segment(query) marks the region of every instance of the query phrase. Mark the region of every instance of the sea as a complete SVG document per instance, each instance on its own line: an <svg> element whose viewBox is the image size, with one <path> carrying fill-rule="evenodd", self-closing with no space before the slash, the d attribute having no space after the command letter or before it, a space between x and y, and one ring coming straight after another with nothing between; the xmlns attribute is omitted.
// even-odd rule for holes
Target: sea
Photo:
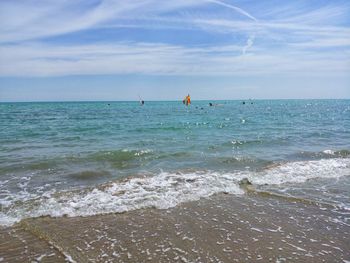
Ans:
<svg viewBox="0 0 350 263"><path fill-rule="evenodd" d="M240 183L245 177L257 190L276 195L329 205L342 212L340 219L344 224L349 224L350 212L350 100L230 100L224 101L193 101L190 106L183 105L182 101L146 101L143 106L138 102L56 102L0 103L0 226L11 226L25 219L45 216L58 217L83 217L113 213L121 213L143 209L166 209L190 202L210 198L222 192L236 198L246 194Z"/></svg>

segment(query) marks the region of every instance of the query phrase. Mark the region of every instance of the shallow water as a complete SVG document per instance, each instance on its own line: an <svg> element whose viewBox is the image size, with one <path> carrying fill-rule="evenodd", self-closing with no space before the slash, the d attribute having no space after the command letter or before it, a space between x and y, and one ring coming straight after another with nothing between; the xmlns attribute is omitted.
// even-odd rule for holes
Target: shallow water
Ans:
<svg viewBox="0 0 350 263"><path fill-rule="evenodd" d="M142 107L136 102L15 103L0 103L0 206L0 225L10 225L22 219L44 215L61 216L93 215L114 212L121 212L149 207L168 208L183 202L195 200L221 192L239 195L244 193L237 183L245 176L259 188L267 191L325 202L347 209L350 207L348 187L344 187L344 177L350 176L350 100L276 100L272 101L247 101L244 106L241 101L217 101L215 107L209 107L209 101L194 102L190 107L186 107L180 102L148 102Z"/></svg>

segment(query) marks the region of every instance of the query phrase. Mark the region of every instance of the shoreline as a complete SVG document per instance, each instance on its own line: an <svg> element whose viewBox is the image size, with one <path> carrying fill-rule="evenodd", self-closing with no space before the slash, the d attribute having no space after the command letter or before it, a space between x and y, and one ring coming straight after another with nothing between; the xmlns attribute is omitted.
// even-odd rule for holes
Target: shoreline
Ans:
<svg viewBox="0 0 350 263"><path fill-rule="evenodd" d="M63 262L67 260L74 262L346 262L350 260L350 253L347 249L350 242L350 229L346 222L346 214L330 208L268 196L249 194L238 196L226 194L217 194L211 197L181 204L171 209L143 209L117 214L110 214L82 217L43 217L23 220L11 228L2 228L0 234L2 240L7 240L0 245L0 257L7 262L23 262L23 259L34 260L41 257L42 262ZM17 250L7 249L17 243Z"/></svg>

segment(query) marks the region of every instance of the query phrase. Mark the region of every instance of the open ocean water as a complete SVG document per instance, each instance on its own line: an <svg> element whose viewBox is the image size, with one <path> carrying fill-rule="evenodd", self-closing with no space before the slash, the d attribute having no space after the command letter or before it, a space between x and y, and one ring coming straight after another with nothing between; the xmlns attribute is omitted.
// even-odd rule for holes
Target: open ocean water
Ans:
<svg viewBox="0 0 350 263"><path fill-rule="evenodd" d="M58 216L85 216L127 211L150 207L169 208L181 203L208 197L221 192L239 196L245 193L239 186L240 179L247 178L259 189L268 192L333 205L343 214L339 220L349 225L350 203L350 100L258 100L248 101L243 106L242 101L215 101L213 107L209 107L209 101L194 101L188 108L180 102L147 102L143 107L137 102L71 102L39 103L0 103L0 225L9 226L23 219L45 215Z"/></svg>

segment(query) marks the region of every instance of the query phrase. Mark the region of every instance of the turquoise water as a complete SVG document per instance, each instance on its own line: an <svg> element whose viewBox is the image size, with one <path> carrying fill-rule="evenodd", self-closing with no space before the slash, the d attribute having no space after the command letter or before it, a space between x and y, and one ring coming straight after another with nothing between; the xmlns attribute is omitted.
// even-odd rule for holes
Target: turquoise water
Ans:
<svg viewBox="0 0 350 263"><path fill-rule="evenodd" d="M137 102L84 102L28 103L0 103L0 199L3 210L2 221L15 210L27 216L33 212L24 203L55 197L67 191L74 191L78 189L99 189L105 184L143 177L169 183L164 175L192 176L190 180L196 180L203 175L214 176L221 184L228 174L232 180L246 176L262 184L282 184L318 178L336 177L349 175L350 141L350 100L260 100L256 101L215 101L213 107L209 107L209 101L195 101L188 108L180 102L147 102L143 107ZM167 192L170 186L161 184L150 192ZM216 185L218 193L223 190ZM269 179L272 175L277 183ZM11 216L18 218L22 217L17 214ZM205 187L200 184L199 189ZM205 185L212 189L212 185Z"/></svg>

